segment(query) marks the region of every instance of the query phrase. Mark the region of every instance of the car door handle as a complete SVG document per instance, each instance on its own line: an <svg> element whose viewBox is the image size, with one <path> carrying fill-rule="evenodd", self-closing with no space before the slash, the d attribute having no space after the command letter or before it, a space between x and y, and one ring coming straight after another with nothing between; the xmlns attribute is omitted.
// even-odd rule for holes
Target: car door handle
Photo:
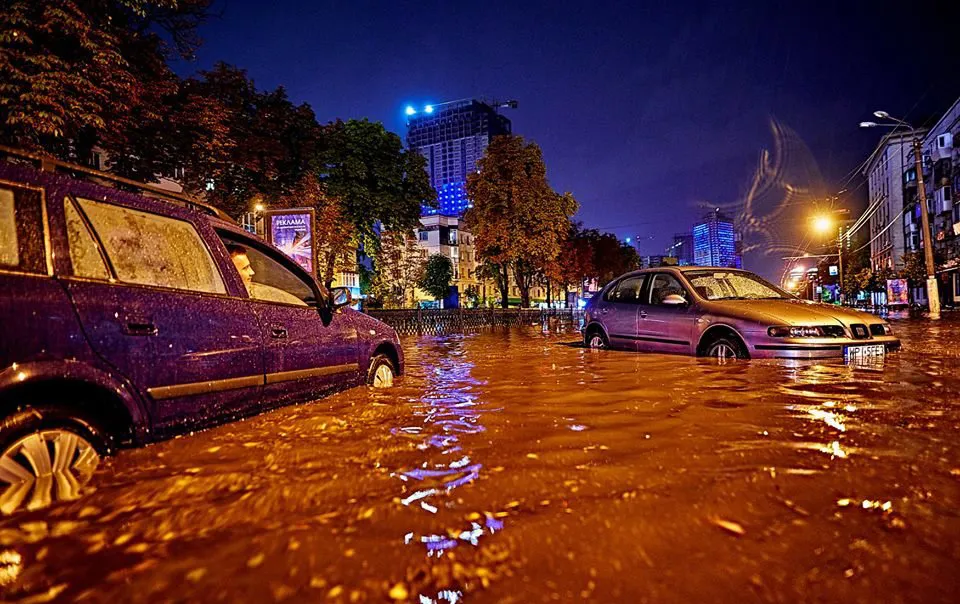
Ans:
<svg viewBox="0 0 960 604"><path fill-rule="evenodd" d="M607 314L610 308L604 307L600 309L601 314Z"/></svg>
<svg viewBox="0 0 960 604"><path fill-rule="evenodd" d="M645 319L647 317L647 313L645 311L641 310L639 314L639 315L641 319Z"/></svg>
<svg viewBox="0 0 960 604"><path fill-rule="evenodd" d="M129 335L139 335L150 336L157 335L158 331L157 326L148 321L127 321L124 325L123 331Z"/></svg>
<svg viewBox="0 0 960 604"><path fill-rule="evenodd" d="M278 339L283 339L288 337L288 333L286 328L282 326L272 326L271 331L271 337Z"/></svg>

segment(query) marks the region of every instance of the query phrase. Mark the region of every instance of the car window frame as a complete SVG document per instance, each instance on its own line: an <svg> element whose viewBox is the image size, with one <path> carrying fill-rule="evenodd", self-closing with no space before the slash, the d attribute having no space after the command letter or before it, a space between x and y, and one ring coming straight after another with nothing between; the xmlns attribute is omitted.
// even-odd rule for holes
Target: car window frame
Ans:
<svg viewBox="0 0 960 604"><path fill-rule="evenodd" d="M646 274L640 273L642 274L628 275L624 276L619 279L607 290L603 296L603 301L607 303L616 304L629 304L634 305L639 304L642 299L643 292L646 287L648 279ZM628 302L617 300L611 298L619 289L622 284L628 280L636 278L642 279L641 285L637 300L633 302Z"/></svg>
<svg viewBox="0 0 960 604"><path fill-rule="evenodd" d="M645 301L644 305L650 307L674 309L683 308L690 305L692 301L690 289L682 276L669 271L657 271L648 274L648 278L645 287L645 291L641 293ZM653 283L656 277L661 275L667 275L673 278L680 286L684 293L684 298L688 303L685 305L674 305L655 303L651 301L652 290Z"/></svg>
<svg viewBox="0 0 960 604"><path fill-rule="evenodd" d="M328 303L330 296L325 287L306 270L278 249L263 241L246 234L239 234L232 230L214 227L214 232L226 258L231 275L240 285L243 298L252 302L276 305L293 308L307 308L315 310ZM232 243L256 250L279 264L283 268L305 283L314 293L316 298L315 302L302 305L262 299L252 297L244 286L239 272L233 264L226 246L224 235Z"/></svg>
<svg viewBox="0 0 960 604"><path fill-rule="evenodd" d="M61 210L64 231L63 236L71 273L68 278L77 280L111 284L126 287L142 288L151 290L184 294L217 297L231 297L230 288L222 267L201 228L192 217L163 212L140 204L129 204L113 198L93 198L70 191L66 194L74 204L74 208L78 212L88 228L106 262L110 276L107 280L96 277L76 276L73 272L72 261L69 260L69 243L67 239L65 211ZM95 227L79 201L82 199L95 203L106 204L122 210L128 210L153 215L187 224L194 232L214 268L223 288L223 292L204 291L195 289L173 287L155 284L130 282L119 278L107 248Z"/></svg>
<svg viewBox="0 0 960 604"><path fill-rule="evenodd" d="M14 210L14 229L18 251L18 266L0 266L0 272L5 274L35 277L53 277L55 273L53 262L54 258L46 191L46 187L0 178L0 187L10 190L13 196ZM41 230L43 239L39 251L40 267L23 268L23 245L27 245L21 238L21 223L17 220L16 205L21 193L34 193L38 195L38 203L40 212Z"/></svg>

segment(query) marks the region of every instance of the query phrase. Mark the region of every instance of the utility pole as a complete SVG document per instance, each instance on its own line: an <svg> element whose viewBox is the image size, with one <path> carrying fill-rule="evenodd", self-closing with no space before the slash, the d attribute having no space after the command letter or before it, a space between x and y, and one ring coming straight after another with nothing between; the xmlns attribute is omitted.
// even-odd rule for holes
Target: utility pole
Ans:
<svg viewBox="0 0 960 604"><path fill-rule="evenodd" d="M841 222L839 227L838 240L838 270L839 274L838 283L838 296L840 304L843 307L845 300L843 285L844 274L843 269L843 226Z"/></svg>
<svg viewBox="0 0 960 604"><path fill-rule="evenodd" d="M913 142L917 175L918 197L921 208L921 223L923 231L923 243L927 277L926 285L929 308L929 318L934 319L940 319L940 306L938 286L936 277L933 253L933 238L930 226L923 174L922 148L919 138L914 137Z"/></svg>

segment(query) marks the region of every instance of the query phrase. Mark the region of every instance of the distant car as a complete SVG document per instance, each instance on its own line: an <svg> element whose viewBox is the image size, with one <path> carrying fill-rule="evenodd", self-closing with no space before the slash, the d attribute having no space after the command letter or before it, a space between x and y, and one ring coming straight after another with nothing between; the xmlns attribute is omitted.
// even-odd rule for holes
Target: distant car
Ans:
<svg viewBox="0 0 960 604"><path fill-rule="evenodd" d="M665 267L629 273L614 280L592 298L587 306L583 333L585 345L592 348L614 348L735 359L780 357L801 359L839 357L855 358L872 357L900 348L900 342L886 322L874 315L845 308L800 300L748 271L705 267Z"/></svg>
<svg viewBox="0 0 960 604"><path fill-rule="evenodd" d="M73 498L96 467L101 455L120 445L144 443L283 403L311 400L332 390L364 384L388 387L403 370L403 353L393 328L348 308L350 291L338 287L329 292L291 259L204 204L165 191L81 168L43 160L44 171L31 166L26 154L3 148L0 161L0 322L4 327L0 349L0 512L41 507L53 500ZM114 181L138 194L89 181ZM86 181L57 172L87 175Z"/></svg>

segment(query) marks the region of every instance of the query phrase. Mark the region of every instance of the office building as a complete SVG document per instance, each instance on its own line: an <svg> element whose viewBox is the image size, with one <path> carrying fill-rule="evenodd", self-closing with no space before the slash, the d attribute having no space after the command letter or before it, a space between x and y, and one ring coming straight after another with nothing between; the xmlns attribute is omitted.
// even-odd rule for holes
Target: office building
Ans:
<svg viewBox="0 0 960 604"><path fill-rule="evenodd" d="M470 206L466 191L466 176L477 169L477 163L482 156L492 136L511 134L511 121L498 113L495 107L474 98L427 106L420 108L407 107L408 128L407 141L409 146L419 151L424 157L431 184L438 193L439 209L423 208L423 215L437 214L462 217Z"/></svg>
<svg viewBox="0 0 960 604"><path fill-rule="evenodd" d="M717 209L705 215L703 219L694 226L693 233L694 263L701 266L712 266L732 268L742 268L742 260L738 251L737 238L733 222Z"/></svg>
<svg viewBox="0 0 960 604"><path fill-rule="evenodd" d="M686 266L694 264L693 236L692 233L678 233L673 236L673 243L665 249L665 256L675 258L678 266Z"/></svg>

